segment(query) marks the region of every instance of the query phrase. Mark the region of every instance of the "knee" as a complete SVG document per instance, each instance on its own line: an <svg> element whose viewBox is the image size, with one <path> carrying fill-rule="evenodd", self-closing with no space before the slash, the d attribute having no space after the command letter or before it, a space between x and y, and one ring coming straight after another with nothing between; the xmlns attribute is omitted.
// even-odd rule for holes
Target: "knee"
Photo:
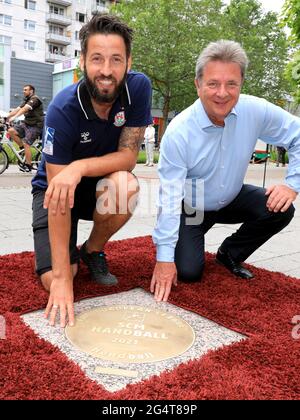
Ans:
<svg viewBox="0 0 300 420"><path fill-rule="evenodd" d="M40 278L42 285L47 292L50 292L51 286L53 280L52 271L48 271L40 275Z"/></svg>
<svg viewBox="0 0 300 420"><path fill-rule="evenodd" d="M287 211L278 213L277 214L280 219L281 222L286 226L291 222L294 216L295 212L295 208L292 204Z"/></svg>
<svg viewBox="0 0 300 420"><path fill-rule="evenodd" d="M135 208L138 198L138 194L140 189L138 180L132 173L124 171L120 171L111 175L109 178L113 182L115 187L114 189L117 193L117 200L116 198L117 207L121 207L124 206L124 203L129 203Z"/></svg>
<svg viewBox="0 0 300 420"><path fill-rule="evenodd" d="M111 174L99 181L97 188L97 197L99 197L108 187L108 191L122 194L123 192L131 193L129 192L135 193L139 192L139 183L137 178L132 173L125 171L119 171Z"/></svg>
<svg viewBox="0 0 300 420"><path fill-rule="evenodd" d="M188 283L192 283L199 282L201 281L204 269L204 264L201 265L192 267L186 267L188 266L182 267L177 267L177 269L178 279L184 282Z"/></svg>
<svg viewBox="0 0 300 420"><path fill-rule="evenodd" d="M101 180L97 186L96 198L97 200L97 205L103 206L103 208L110 208L114 210L113 214L125 214L129 213L132 214L135 209L138 200L139 186L138 180L132 173L124 171L120 171L111 174L105 178Z"/></svg>
<svg viewBox="0 0 300 420"><path fill-rule="evenodd" d="M118 190L121 191L135 192L139 191L139 184L138 180L135 175L134 176L131 172L123 171L119 171L109 175L108 179L114 182L115 185Z"/></svg>
<svg viewBox="0 0 300 420"><path fill-rule="evenodd" d="M11 127L7 129L7 131L10 136L14 136L16 133L15 129Z"/></svg>
<svg viewBox="0 0 300 420"><path fill-rule="evenodd" d="M295 208L293 204L292 204L287 211L286 214L287 220L288 218L290 222L293 218L295 214Z"/></svg>

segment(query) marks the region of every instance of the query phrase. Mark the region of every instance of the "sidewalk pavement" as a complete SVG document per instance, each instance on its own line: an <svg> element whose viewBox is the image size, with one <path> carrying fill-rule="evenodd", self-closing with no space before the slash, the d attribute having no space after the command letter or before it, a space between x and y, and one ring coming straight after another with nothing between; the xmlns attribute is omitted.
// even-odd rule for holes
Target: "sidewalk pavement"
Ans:
<svg viewBox="0 0 300 420"><path fill-rule="evenodd" d="M31 225L31 198L30 187L31 175L20 173L16 167L12 165L0 177L0 255L33 250L33 243ZM300 279L300 196L295 203L297 211L292 223L283 231L274 237L251 256L247 261L253 265L273 271L277 271ZM117 240L140 236L151 235L156 221L156 211L155 204L159 185L156 167L150 168L138 164L134 172L139 178L141 188L139 205L134 215L128 224L119 231L112 239ZM238 228L233 225L215 225L206 236L206 250L215 253L223 240ZM282 183L285 175L285 169L276 167L273 163L268 163L266 186ZM263 182L264 165L250 165L245 182L261 186ZM81 221L79 225L78 244L83 243L89 234L91 227L91 222Z"/></svg>

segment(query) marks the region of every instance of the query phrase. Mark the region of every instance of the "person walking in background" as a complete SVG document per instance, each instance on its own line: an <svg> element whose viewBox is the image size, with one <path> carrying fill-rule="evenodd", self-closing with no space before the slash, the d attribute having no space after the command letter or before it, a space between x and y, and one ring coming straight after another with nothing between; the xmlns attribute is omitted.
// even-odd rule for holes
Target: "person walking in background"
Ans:
<svg viewBox="0 0 300 420"><path fill-rule="evenodd" d="M278 146L277 149L277 162L276 166L279 167L280 162L281 163L283 168L284 166L285 168L285 163L286 149L283 147Z"/></svg>
<svg viewBox="0 0 300 420"><path fill-rule="evenodd" d="M154 156L155 136L155 129L152 123L146 129L144 138L146 154L146 162L145 166L148 166L153 167L154 165Z"/></svg>
<svg viewBox="0 0 300 420"><path fill-rule="evenodd" d="M8 131L13 141L17 143L20 148L25 147L25 155L26 163L22 166L19 167L22 172L31 172L32 168L32 164L31 146L38 137L42 135L44 120L43 104L40 98L35 94L35 87L29 84L24 86L23 90L24 98L20 106L12 110L7 117L10 124L18 117L24 115L25 117L24 121L11 127Z"/></svg>

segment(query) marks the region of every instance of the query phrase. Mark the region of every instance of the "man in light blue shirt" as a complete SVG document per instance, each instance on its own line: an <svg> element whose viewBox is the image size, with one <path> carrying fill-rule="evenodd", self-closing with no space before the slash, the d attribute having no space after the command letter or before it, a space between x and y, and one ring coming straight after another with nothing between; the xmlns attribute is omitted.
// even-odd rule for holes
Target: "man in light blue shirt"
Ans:
<svg viewBox="0 0 300 420"><path fill-rule="evenodd" d="M204 269L204 234L216 223L243 223L239 230L223 242L218 251L216 260L237 277L249 280L254 276L242 264L255 250L290 223L294 215L293 203L300 191L300 119L263 99L240 94L248 63L247 55L238 43L231 41L220 41L210 44L202 53L197 61L195 82L199 99L171 122L162 140L159 166L160 186L158 222L152 238L157 247L157 260L150 288L157 301L167 301L172 285L176 285L178 276L183 281L193 282L200 280ZM290 163L285 183L265 189L249 185L244 185L244 179L257 139L288 149ZM190 216L190 209L196 209L196 216L193 220Z"/></svg>

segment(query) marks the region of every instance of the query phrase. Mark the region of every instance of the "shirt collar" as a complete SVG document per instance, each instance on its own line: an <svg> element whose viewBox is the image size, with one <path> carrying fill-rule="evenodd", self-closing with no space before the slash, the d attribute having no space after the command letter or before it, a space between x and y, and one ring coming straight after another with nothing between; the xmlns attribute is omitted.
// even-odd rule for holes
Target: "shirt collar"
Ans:
<svg viewBox="0 0 300 420"><path fill-rule="evenodd" d="M199 98L197 102L198 104L197 109L198 117L200 124L201 128L204 129L210 127L215 127L215 125L209 118L206 112L200 99ZM224 120L226 121L232 115L233 115L237 116L237 112L235 107L234 107Z"/></svg>
<svg viewBox="0 0 300 420"><path fill-rule="evenodd" d="M80 106L87 120L99 119L97 115L94 110L92 103L91 98L84 80L83 80L78 83L77 90L77 95ZM123 110L131 105L131 100L127 82L126 82L122 91L118 98L116 100L114 104L119 100L120 105Z"/></svg>

